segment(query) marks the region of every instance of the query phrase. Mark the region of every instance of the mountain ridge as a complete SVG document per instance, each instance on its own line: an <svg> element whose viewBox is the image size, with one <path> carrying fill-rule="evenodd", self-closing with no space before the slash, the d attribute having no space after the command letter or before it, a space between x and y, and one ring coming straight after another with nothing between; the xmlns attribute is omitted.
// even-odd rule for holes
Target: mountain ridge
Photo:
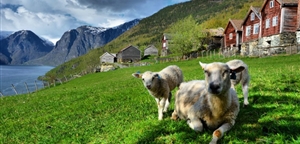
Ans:
<svg viewBox="0 0 300 144"><path fill-rule="evenodd" d="M39 64L45 65L56 66L85 54L89 51L93 49L101 47L107 43L111 41L126 31L134 26L139 23L139 19L135 19L133 20L122 24L117 27L109 28L98 27L94 27L87 25L80 26L75 29L70 30L65 32L62 36L56 43L52 51L46 55L40 58L33 60L27 62L26 64L31 65L41 65Z"/></svg>

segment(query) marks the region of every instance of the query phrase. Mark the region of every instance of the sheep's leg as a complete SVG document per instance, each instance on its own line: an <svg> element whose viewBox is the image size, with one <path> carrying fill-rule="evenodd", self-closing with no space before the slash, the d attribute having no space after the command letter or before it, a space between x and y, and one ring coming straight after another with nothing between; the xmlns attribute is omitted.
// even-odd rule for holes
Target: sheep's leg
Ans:
<svg viewBox="0 0 300 144"><path fill-rule="evenodd" d="M203 126L202 122L198 119L194 119L192 120L188 120L187 123L189 126L191 128L195 131L202 132L203 128Z"/></svg>
<svg viewBox="0 0 300 144"><path fill-rule="evenodd" d="M243 84L242 88L244 99L244 106L245 106L249 105L248 98L248 84Z"/></svg>
<svg viewBox="0 0 300 144"><path fill-rule="evenodd" d="M218 129L213 132L213 138L211 142L209 143L212 144L216 144L218 140L222 137L223 137L224 133L230 130L233 125L229 123L225 123L218 128Z"/></svg>
<svg viewBox="0 0 300 144"><path fill-rule="evenodd" d="M188 118L187 123L189 126L191 128L195 131L202 132L203 128L203 125L201 121L198 117L194 116L188 116L189 120Z"/></svg>
<svg viewBox="0 0 300 144"><path fill-rule="evenodd" d="M158 106L158 112L159 118L157 119L162 120L163 118L163 110L167 99L163 98L159 101Z"/></svg>
<svg viewBox="0 0 300 144"><path fill-rule="evenodd" d="M168 99L166 100L163 112L167 112L171 99L172 93L170 91Z"/></svg>

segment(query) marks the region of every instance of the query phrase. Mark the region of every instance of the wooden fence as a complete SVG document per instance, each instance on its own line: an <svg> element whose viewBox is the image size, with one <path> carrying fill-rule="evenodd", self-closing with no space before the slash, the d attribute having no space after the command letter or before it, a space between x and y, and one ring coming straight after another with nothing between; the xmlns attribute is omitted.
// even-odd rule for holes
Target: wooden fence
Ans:
<svg viewBox="0 0 300 144"><path fill-rule="evenodd" d="M35 92L36 92L40 89L42 89L38 87L38 84L36 80L34 83L35 89L34 91L30 91L30 88L29 90L27 82L24 82L24 87L26 91L25 94L27 93L28 94ZM18 91L14 84L11 84L11 87L13 91L16 95L21 94L24 94L24 88L20 94L20 91L19 89ZM42 88L43 88L49 87L50 89L50 85L49 82L40 81L42 82ZM3 92L0 91L0 96L4 96Z"/></svg>

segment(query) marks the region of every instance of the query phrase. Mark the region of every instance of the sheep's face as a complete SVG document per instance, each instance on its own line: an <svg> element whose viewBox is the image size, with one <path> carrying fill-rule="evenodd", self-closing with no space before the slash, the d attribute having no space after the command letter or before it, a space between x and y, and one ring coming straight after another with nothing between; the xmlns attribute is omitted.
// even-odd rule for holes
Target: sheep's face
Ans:
<svg viewBox="0 0 300 144"><path fill-rule="evenodd" d="M244 69L244 67L240 67L234 70L230 69L228 65L224 63L216 62L207 64L203 63L200 62L200 64L205 73L205 79L208 92L214 94L219 95L224 93L227 92L231 85L230 80L230 73L235 72L239 72Z"/></svg>
<svg viewBox="0 0 300 144"><path fill-rule="evenodd" d="M160 79L160 78L158 74L154 72L147 71L142 74L137 74L139 73L132 74L134 77L141 78L145 87L150 90L154 87L157 80Z"/></svg>

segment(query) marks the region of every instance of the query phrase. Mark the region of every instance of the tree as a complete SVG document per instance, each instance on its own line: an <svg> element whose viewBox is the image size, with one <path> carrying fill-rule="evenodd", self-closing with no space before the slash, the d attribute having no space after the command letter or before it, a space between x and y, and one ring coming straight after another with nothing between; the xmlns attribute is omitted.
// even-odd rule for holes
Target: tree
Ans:
<svg viewBox="0 0 300 144"><path fill-rule="evenodd" d="M201 44L202 39L206 37L207 37L206 33L202 31L202 29L196 22L193 18L194 17L190 16L178 22L171 26L170 31L171 39L170 50L174 53L181 54L182 56L186 55L192 51L193 50L197 50Z"/></svg>

